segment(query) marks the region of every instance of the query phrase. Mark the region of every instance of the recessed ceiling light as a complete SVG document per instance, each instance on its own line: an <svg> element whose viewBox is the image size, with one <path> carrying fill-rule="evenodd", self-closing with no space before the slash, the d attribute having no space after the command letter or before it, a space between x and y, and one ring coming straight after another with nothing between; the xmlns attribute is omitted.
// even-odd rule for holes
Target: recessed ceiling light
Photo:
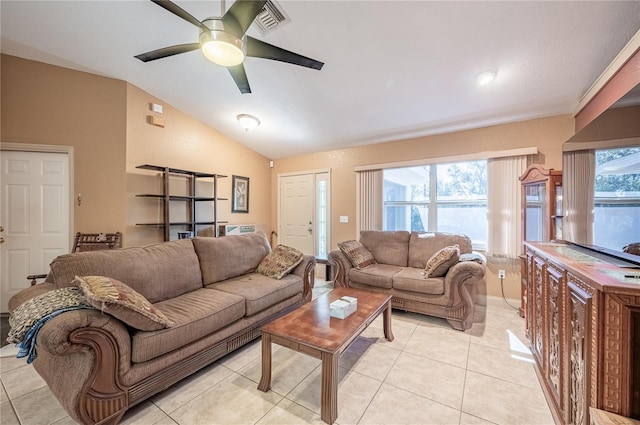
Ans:
<svg viewBox="0 0 640 425"><path fill-rule="evenodd" d="M495 79L498 73L494 70L487 70L477 75L476 79L479 85L485 85L489 83Z"/></svg>

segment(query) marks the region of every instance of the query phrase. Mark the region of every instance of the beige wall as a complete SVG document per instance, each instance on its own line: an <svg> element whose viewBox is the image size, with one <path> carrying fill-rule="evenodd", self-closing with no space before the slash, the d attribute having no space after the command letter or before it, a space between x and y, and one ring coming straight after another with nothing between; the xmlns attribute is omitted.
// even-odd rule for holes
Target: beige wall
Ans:
<svg viewBox="0 0 640 425"><path fill-rule="evenodd" d="M124 228L125 209L124 198L126 183L125 179L126 119L126 82L67 69L5 55L1 59L1 142L74 146L74 194L82 194L82 205L74 204L74 232L116 231Z"/></svg>
<svg viewBox="0 0 640 425"><path fill-rule="evenodd" d="M136 226L136 223L158 220L161 215L158 201L134 197L140 193L162 193L161 179L158 174L135 168L142 163L209 173L216 173L229 176L219 180L219 196L229 199L218 203L218 218L236 224L262 224L269 237L271 218L271 172L268 159L181 112L157 98L128 83L127 88L127 156L126 160L127 184L126 196L127 207L126 228L130 245L141 245L162 241L162 231L157 228ZM232 174L250 178L249 213L231 213L231 196ZM164 128L148 124L148 115L160 116L166 124ZM198 196L211 196L212 185L205 183L199 189ZM150 111L150 103L163 104L163 114L155 114ZM202 205L200 217L211 220L211 211ZM172 211L177 219L185 214L178 204ZM200 235L212 235L212 229L201 228ZM180 190L181 184L177 178L173 188Z"/></svg>
<svg viewBox="0 0 640 425"><path fill-rule="evenodd" d="M230 198L232 174L250 177L249 214L231 213L231 200L219 202L219 218L234 223L251 223L264 224L266 233L270 232L271 172L268 159L245 147L126 82L10 56L2 54L1 142L72 146L74 150L74 194L82 193L82 205L74 207L74 232L123 231L123 246L136 246L162 241L162 232L157 228L140 227L134 224L158 221L161 217L157 202L134 197L138 193L161 193L162 187L158 175L134 168L141 164L150 164L229 175L220 181L220 196ZM150 102L163 104L165 127L161 128L147 124Z"/></svg>
<svg viewBox="0 0 640 425"><path fill-rule="evenodd" d="M538 147L539 153L535 162L543 164L548 168L562 169L562 143L573 135L574 122L570 114L446 134L364 146L354 148L322 152L285 159L276 160L272 178L272 228L277 228L277 174L325 168L331 168L331 237L330 246L334 249L340 241L356 238L355 166L468 154L481 152L528 147ZM505 291L508 297L519 298L519 266L516 261L492 260L489 265L490 272L487 279L487 292L491 295L500 295L499 281L496 276L498 268L506 269ZM339 216L349 216L349 223L339 223Z"/></svg>

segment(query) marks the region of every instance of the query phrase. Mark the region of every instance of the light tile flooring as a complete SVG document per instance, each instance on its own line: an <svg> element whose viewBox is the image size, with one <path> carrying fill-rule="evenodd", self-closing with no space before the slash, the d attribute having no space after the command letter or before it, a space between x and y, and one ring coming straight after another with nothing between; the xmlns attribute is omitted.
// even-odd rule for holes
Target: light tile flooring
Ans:
<svg viewBox="0 0 640 425"><path fill-rule="evenodd" d="M523 320L500 299L488 297L486 304L477 308L476 323L466 332L454 331L445 321L417 314L393 311L393 324L394 342L384 340L380 317L344 352L340 360L337 424L554 424L533 368L532 358L526 347ZM189 425L225 424L324 424L320 418L320 393L321 371L320 361L274 344L272 388L267 394L256 389L261 374L260 341L257 340L130 410L123 418L123 424ZM38 374L21 359L5 357L0 359L1 403L0 420L1 424L73 424ZM322 282L316 284L315 295L330 290L330 286Z"/></svg>

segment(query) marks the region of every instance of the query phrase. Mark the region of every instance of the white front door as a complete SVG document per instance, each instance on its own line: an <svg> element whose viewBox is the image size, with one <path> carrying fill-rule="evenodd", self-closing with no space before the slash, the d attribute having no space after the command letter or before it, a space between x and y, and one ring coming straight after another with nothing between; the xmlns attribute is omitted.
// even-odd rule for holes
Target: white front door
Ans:
<svg viewBox="0 0 640 425"><path fill-rule="evenodd" d="M62 153L54 153L11 151L0 151L1 181L1 194L0 223L3 241L0 245L2 266L0 275L1 283L1 312L8 312L8 299L31 283L25 277L32 274L43 274L48 272L51 260L57 256L69 252L70 248L69 213L69 155Z"/></svg>
<svg viewBox="0 0 640 425"><path fill-rule="evenodd" d="M308 255L315 255L314 239L315 183L314 174L302 174L304 175L281 176L279 180L280 197L279 202L280 209L279 214L279 243L296 248Z"/></svg>

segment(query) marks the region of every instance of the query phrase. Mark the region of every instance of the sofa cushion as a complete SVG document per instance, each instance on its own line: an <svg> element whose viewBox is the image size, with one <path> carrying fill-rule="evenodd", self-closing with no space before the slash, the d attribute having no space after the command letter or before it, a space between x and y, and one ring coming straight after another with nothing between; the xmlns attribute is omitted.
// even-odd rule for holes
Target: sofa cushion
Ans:
<svg viewBox="0 0 640 425"><path fill-rule="evenodd" d="M206 287L236 295L242 297L245 302L245 316L251 316L264 310L282 301L302 293L303 289L303 279L296 275L290 274L279 280L270 278L258 273L251 273L245 275L210 285Z"/></svg>
<svg viewBox="0 0 640 425"><path fill-rule="evenodd" d="M51 265L51 271L57 287L74 286L73 281L76 276L86 276L91 275L108 276L123 282L153 303L168 299L203 287L199 262L190 238L146 246L112 250L82 252L62 255L54 259Z"/></svg>
<svg viewBox="0 0 640 425"><path fill-rule="evenodd" d="M82 277L76 277L76 281L90 304L94 307L117 318L135 329L150 331L172 326L173 324L161 311L156 308L145 298L127 285L115 279L102 276L86 276Z"/></svg>
<svg viewBox="0 0 640 425"><path fill-rule="evenodd" d="M409 247L408 266L416 268L425 268L427 260L435 253L442 248L456 244L460 246L460 254L468 253L472 253L472 247L471 240L465 235L440 232L431 232L427 233L421 232L412 232L409 243Z"/></svg>
<svg viewBox="0 0 640 425"><path fill-rule="evenodd" d="M362 269L351 269L349 272L349 280L355 282L366 285L387 289L392 288L393 278L396 274L403 270L403 267L385 264L374 264Z"/></svg>
<svg viewBox="0 0 640 425"><path fill-rule="evenodd" d="M256 272L275 279L280 279L289 273L303 260L304 254L300 251L294 248L283 245L279 245L261 261L257 268Z"/></svg>
<svg viewBox="0 0 640 425"><path fill-rule="evenodd" d="M425 271L422 269L408 267L393 276L393 289L433 295L440 295L444 294L444 277L428 278L425 279Z"/></svg>
<svg viewBox="0 0 640 425"><path fill-rule="evenodd" d="M133 334L132 339L131 358L134 363L144 362L196 341L242 318L245 311L245 303L243 298L235 295L214 290L201 288L186 294L155 304L156 308L162 310L169 319L174 322L174 327L155 331L138 331Z"/></svg>
<svg viewBox="0 0 640 425"><path fill-rule="evenodd" d="M425 278L437 277L441 277L445 275L451 266L458 262L460 253L459 252L459 247L456 243L456 245L445 247L438 251L429 258L425 267Z"/></svg>
<svg viewBox="0 0 640 425"><path fill-rule="evenodd" d="M221 237L200 237L192 239L199 260L204 284L208 285L255 271L260 263L271 251L267 238L262 232L242 235Z"/></svg>
<svg viewBox="0 0 640 425"><path fill-rule="evenodd" d="M403 267L408 265L408 257L410 233L406 231L361 231L359 240L372 254L375 259L378 263L394 265Z"/></svg>
<svg viewBox="0 0 640 425"><path fill-rule="evenodd" d="M376 263L374 258L370 251L368 251L360 241L350 240L338 243L339 248L347 258L354 268L360 269Z"/></svg>

